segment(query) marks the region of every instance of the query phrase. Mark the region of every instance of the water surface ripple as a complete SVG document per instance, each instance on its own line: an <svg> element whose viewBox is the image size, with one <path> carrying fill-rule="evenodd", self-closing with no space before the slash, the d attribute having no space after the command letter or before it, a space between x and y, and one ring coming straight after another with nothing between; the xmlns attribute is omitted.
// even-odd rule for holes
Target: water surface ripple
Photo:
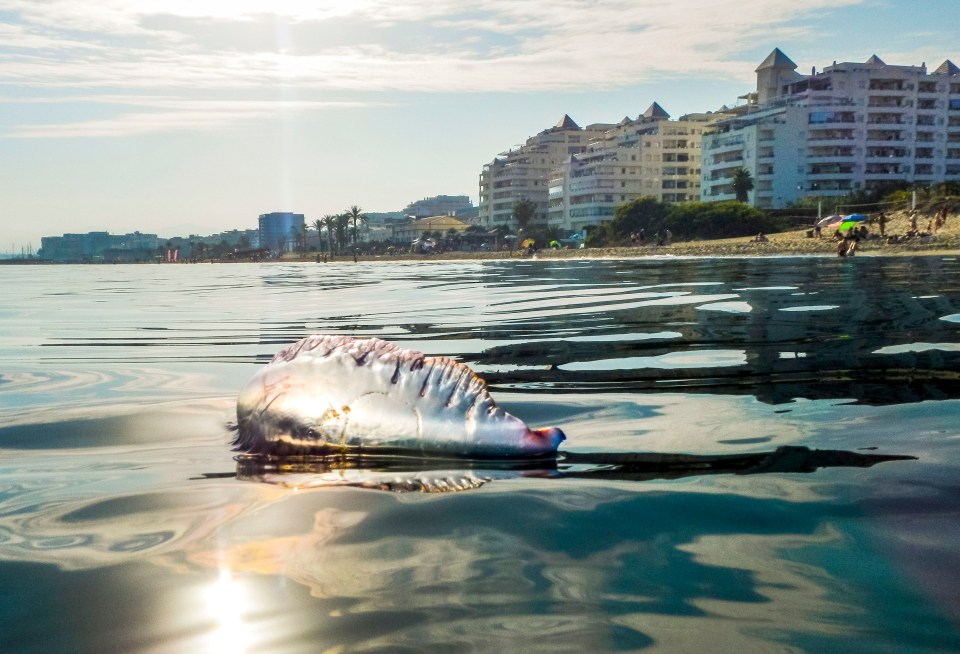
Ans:
<svg viewBox="0 0 960 654"><path fill-rule="evenodd" d="M664 258L638 260L0 267L6 295L0 314L0 582L0 652L330 651L633 651L647 649L733 651L955 651L960 648L960 523L955 512L960 500L960 265L956 257L712 259ZM567 453L683 453L705 457L810 450L911 455L917 460L819 469L771 466L760 473L597 475L595 469L493 471L489 482L459 493L421 494L310 486L308 476L243 481L227 444L235 393L281 346L315 332L381 337L427 353L455 357L485 376L498 403L535 426L563 426Z"/></svg>

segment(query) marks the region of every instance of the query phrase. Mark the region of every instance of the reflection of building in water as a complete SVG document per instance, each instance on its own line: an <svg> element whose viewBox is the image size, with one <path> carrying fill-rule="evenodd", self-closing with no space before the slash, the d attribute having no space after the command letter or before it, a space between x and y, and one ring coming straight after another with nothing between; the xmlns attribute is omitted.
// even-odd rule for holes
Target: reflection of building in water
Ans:
<svg viewBox="0 0 960 654"><path fill-rule="evenodd" d="M780 208L805 197L841 197L853 191L877 189L894 180L928 184L960 180L960 69L948 60L932 71L922 66L889 65L875 56L864 62L838 62L805 76L796 72L797 65L777 48L757 67L757 90L744 96L748 103L733 110L735 115L726 117L703 139L702 200L734 200L733 172L744 167L752 174L755 186L749 197L755 206Z"/></svg>
<svg viewBox="0 0 960 654"><path fill-rule="evenodd" d="M302 234L305 224L304 214L299 214L288 212L274 212L266 214L259 215L259 247L274 250L291 251L295 249L298 237Z"/></svg>
<svg viewBox="0 0 960 654"><path fill-rule="evenodd" d="M955 325L941 317L959 314L960 308L938 281L950 276L955 264L935 257L895 259L862 258L852 266L831 260L697 259L665 263L656 261L608 262L604 269L583 270L577 282L589 281L596 289L578 299L576 293L550 291L560 298L535 326L541 341L500 342L464 360L481 371L493 389L548 385L564 392L588 392L600 387L609 392L667 392L753 395L765 403L781 404L796 399L850 399L866 404L890 404L957 397L960 389L960 350ZM566 335L588 327L604 336L586 340ZM536 278L542 281L552 271L539 267ZM643 280L638 287L623 283L628 279ZM703 282L722 279L734 282Z"/></svg>

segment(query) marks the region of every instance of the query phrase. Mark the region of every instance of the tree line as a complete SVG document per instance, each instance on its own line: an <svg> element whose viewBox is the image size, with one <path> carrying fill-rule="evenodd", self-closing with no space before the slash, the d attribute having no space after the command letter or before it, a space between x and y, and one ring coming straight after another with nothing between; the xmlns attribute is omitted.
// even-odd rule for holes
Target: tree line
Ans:
<svg viewBox="0 0 960 654"><path fill-rule="evenodd" d="M651 238L658 232L662 234L669 230L675 240L693 240L738 237L783 231L792 227L784 218L770 214L738 201L671 203L662 202L652 197L643 197L620 206L616 209L613 221L603 223L591 231L586 242L588 247L602 247L628 244L632 242L631 236L643 230L647 238Z"/></svg>
<svg viewBox="0 0 960 654"><path fill-rule="evenodd" d="M358 244L360 228L368 222L368 217L362 212L362 208L357 205L353 205L341 214L327 214L320 218L313 221L311 225L322 239L322 233L326 231L327 250L331 253L341 252L350 246ZM303 232L297 240L298 250L302 252L306 251L306 225L304 225Z"/></svg>

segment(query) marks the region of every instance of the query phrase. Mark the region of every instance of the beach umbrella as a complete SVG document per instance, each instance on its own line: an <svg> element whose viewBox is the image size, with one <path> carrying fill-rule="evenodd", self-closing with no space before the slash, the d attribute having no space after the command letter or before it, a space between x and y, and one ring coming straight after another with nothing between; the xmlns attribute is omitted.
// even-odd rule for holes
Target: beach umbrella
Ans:
<svg viewBox="0 0 960 654"><path fill-rule="evenodd" d="M859 225L867 220L866 216L862 214L849 214L851 215L842 216L842 220L837 227L838 230L845 231L853 227L858 227Z"/></svg>
<svg viewBox="0 0 960 654"><path fill-rule="evenodd" d="M831 215L826 217L819 220L816 224L817 226L824 227L834 223L838 223L842 222L842 217L839 215Z"/></svg>
<svg viewBox="0 0 960 654"><path fill-rule="evenodd" d="M533 239L526 239L521 243L521 247L525 248L535 244L535 240Z"/></svg>

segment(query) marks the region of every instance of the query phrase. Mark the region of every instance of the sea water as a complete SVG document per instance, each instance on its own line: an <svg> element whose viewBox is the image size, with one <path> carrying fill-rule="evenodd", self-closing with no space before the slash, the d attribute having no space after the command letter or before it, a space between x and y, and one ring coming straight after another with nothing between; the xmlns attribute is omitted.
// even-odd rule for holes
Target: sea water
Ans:
<svg viewBox="0 0 960 654"><path fill-rule="evenodd" d="M615 652L657 648L668 651L957 651L960 647L960 269L957 257L856 258L661 258L632 260L532 260L465 262L91 266L4 266L0 272L0 641L1 652ZM775 452L779 446L917 457L864 467L782 468L743 474L692 467L633 476L505 474L473 490L432 495L238 480L228 427L238 389L283 346L313 332L381 337L428 354L456 357L487 379L496 402L535 427L559 425L568 436L564 451L718 455Z"/></svg>

